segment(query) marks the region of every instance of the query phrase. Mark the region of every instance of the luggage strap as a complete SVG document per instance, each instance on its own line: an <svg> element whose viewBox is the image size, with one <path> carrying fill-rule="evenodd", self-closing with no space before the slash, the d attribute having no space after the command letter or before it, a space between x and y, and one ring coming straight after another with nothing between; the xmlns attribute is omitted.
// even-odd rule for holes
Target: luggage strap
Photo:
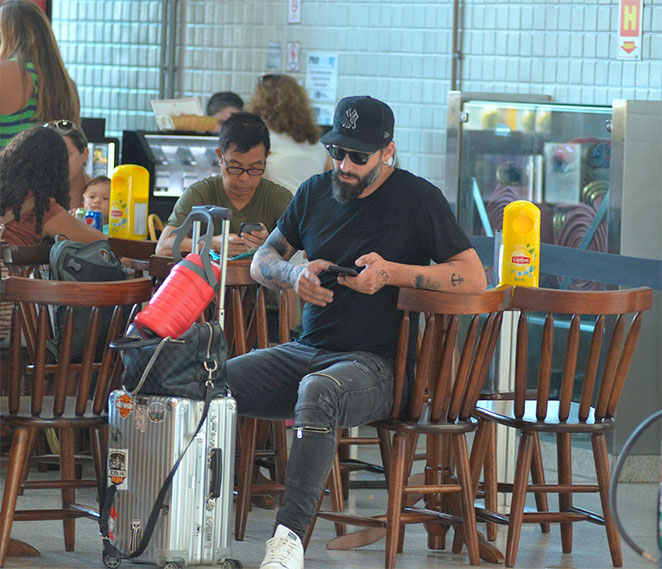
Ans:
<svg viewBox="0 0 662 569"><path fill-rule="evenodd" d="M195 431L191 438L171 469L158 493L140 542L135 551L128 554L120 552L111 542L109 527L110 512L118 485L113 484L105 488L99 520L100 532L103 541L104 553L118 559L126 560L138 557L144 552L150 540L159 517L159 513L178 467L191 444L201 429L207 417L213 395L214 384L207 381L203 412Z"/></svg>

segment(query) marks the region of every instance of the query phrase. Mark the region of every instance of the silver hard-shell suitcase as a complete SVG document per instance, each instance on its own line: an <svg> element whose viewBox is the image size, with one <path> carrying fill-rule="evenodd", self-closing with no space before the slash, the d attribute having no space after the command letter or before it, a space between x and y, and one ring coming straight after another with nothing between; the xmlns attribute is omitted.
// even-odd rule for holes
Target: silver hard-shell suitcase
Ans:
<svg viewBox="0 0 662 569"><path fill-rule="evenodd" d="M150 541L144 552L135 561L155 563L160 566L213 565L228 558L230 550L230 514L232 506L236 404L232 396L212 400L208 417L186 453L175 475ZM107 474L110 482L118 485L110 518L111 542L118 550L129 553L135 551L162 483L194 432L203 410L204 402L175 397L130 395L123 390L112 392L109 401L109 430ZM239 566L234 562L228 562L227 567Z"/></svg>
<svg viewBox="0 0 662 569"><path fill-rule="evenodd" d="M233 502L236 402L230 395L212 399L206 419L201 423L206 401L170 396L131 394L123 390L111 392L108 409L109 430L106 472L108 486L115 488L110 500L104 499L107 527L102 526L102 535L113 547L104 548L103 560L106 567L118 567L122 560L137 550L160 491L177 461L181 459L164 499L151 538L140 555L129 557L132 561L152 563L171 569L192 565L217 565L221 569L242 568L241 563L228 558L230 550L230 514ZM223 326L225 277L226 273L230 211L219 207L197 206L183 224L173 246L175 260L180 260L179 247L189 218L193 219L192 232L193 250L197 253L201 241L199 217L206 218L210 224L209 215L222 218L223 238L220 285L217 297L218 319ZM207 246L211 238L207 233Z"/></svg>

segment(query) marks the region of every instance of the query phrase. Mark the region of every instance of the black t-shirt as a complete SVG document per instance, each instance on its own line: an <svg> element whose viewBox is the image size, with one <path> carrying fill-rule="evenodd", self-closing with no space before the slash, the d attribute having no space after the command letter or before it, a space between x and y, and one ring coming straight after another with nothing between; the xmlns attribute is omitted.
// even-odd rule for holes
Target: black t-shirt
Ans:
<svg viewBox="0 0 662 569"><path fill-rule="evenodd" d="M442 192L427 181L403 170L396 169L378 189L367 197L342 204L333 199L331 188L331 172L314 176L302 184L278 223L279 230L292 246L306 251L309 260L324 259L341 266L354 267L354 261L362 255L375 251L388 261L412 265L428 265L431 260L439 263L473 246L457 223ZM306 303L303 310L303 333L299 341L310 346L339 351L363 350L394 358L402 312L396 309L398 287L386 286L373 295L363 294L338 284L334 275L324 272L320 274L322 285L334 291L334 301L324 308Z"/></svg>

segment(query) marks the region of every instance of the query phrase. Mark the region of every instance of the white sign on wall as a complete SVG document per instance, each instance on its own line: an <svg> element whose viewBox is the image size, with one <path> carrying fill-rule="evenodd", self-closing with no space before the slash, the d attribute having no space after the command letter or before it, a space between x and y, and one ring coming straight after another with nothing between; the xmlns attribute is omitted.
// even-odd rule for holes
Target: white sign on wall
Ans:
<svg viewBox="0 0 662 569"><path fill-rule="evenodd" d="M336 100L337 80L338 71L337 67L338 55L334 53L315 52L306 54L306 79L305 86L307 90L317 117L317 123L321 125L331 125Z"/></svg>
<svg viewBox="0 0 662 569"><path fill-rule="evenodd" d="M267 45L267 54L266 65L267 69L274 70L281 70L281 46L280 42L270 41Z"/></svg>
<svg viewBox="0 0 662 569"><path fill-rule="evenodd" d="M301 23L301 4L302 0L288 0L288 23Z"/></svg>
<svg viewBox="0 0 662 569"><path fill-rule="evenodd" d="M642 24L643 0L619 0L619 30L617 54L617 59L622 59L641 60Z"/></svg>
<svg viewBox="0 0 662 569"><path fill-rule="evenodd" d="M300 67L300 47L301 47L299 42L288 42L287 47L287 71L299 71Z"/></svg>

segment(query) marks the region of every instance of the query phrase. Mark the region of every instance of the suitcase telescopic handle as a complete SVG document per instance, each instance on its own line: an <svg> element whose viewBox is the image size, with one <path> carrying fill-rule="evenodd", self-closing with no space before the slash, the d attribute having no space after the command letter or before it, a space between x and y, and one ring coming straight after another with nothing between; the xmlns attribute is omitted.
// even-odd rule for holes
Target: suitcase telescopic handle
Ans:
<svg viewBox="0 0 662 569"><path fill-rule="evenodd" d="M222 449L218 448L212 448L210 455L210 466L211 472L209 494L209 498L215 499L220 497L222 480Z"/></svg>
<svg viewBox="0 0 662 569"><path fill-rule="evenodd" d="M191 233L193 242L193 252L200 255L207 280L214 289L219 289L211 264L209 253L212 248L212 240L214 233L213 218L221 219L224 223L224 250L227 246L227 223L232 219L232 210L217 206L194 206L189 214L180 227L171 232L175 237L172 247L173 257L177 264L183 259L180 250L183 239ZM200 227L205 222L205 233L200 235Z"/></svg>

